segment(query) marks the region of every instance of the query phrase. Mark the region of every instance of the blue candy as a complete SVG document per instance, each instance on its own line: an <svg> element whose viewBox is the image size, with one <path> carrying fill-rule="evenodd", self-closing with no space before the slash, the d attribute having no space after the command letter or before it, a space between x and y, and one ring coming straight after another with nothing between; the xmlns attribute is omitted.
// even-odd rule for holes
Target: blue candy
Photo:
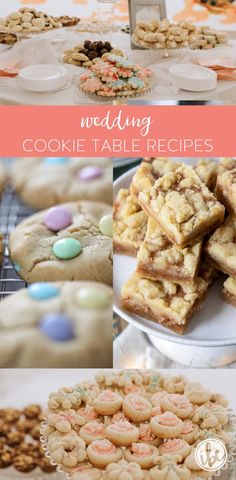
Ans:
<svg viewBox="0 0 236 480"><path fill-rule="evenodd" d="M48 283L41 282L39 283L35 283L29 286L28 288L28 292L31 298L35 300L47 300L59 295L59 291L60 292L59 288L55 286Z"/></svg>
<svg viewBox="0 0 236 480"><path fill-rule="evenodd" d="M14 268L17 274L18 273L21 271L21 266L17 263L14 264Z"/></svg>
<svg viewBox="0 0 236 480"><path fill-rule="evenodd" d="M68 157L46 157L45 156L44 161L47 165L58 165L66 163L70 160L69 159Z"/></svg>
<svg viewBox="0 0 236 480"><path fill-rule="evenodd" d="M52 312L44 315L40 322L39 327L42 333L46 336L52 340L59 342L66 342L74 339L75 335L72 323L67 316L61 313Z"/></svg>

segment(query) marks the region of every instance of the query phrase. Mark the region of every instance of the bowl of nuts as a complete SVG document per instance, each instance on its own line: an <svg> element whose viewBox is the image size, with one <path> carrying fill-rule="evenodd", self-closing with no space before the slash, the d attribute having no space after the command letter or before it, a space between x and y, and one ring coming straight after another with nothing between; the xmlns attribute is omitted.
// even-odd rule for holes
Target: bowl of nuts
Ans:
<svg viewBox="0 0 236 480"><path fill-rule="evenodd" d="M45 454L40 443L40 436L41 422L45 419L41 407L36 404L28 405L24 408L19 410L14 408L4 408L0 409L0 476L1 480L9 479L14 480L21 478L28 478L36 480L55 480L59 477L56 469L45 456Z"/></svg>

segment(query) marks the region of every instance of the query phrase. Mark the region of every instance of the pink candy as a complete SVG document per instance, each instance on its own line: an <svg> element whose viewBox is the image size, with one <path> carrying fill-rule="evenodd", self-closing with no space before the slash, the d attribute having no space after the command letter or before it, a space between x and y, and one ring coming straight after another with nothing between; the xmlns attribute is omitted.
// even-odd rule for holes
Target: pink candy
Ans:
<svg viewBox="0 0 236 480"><path fill-rule="evenodd" d="M72 216L69 210L63 207L58 206L52 208L48 210L44 217L44 223L45 225L48 229L56 232L64 229L71 225L73 220L72 221Z"/></svg>
<svg viewBox="0 0 236 480"><path fill-rule="evenodd" d="M103 173L103 171L100 167L94 166L87 166L80 170L79 174L78 175L78 179L83 181L87 181L96 179L101 177Z"/></svg>

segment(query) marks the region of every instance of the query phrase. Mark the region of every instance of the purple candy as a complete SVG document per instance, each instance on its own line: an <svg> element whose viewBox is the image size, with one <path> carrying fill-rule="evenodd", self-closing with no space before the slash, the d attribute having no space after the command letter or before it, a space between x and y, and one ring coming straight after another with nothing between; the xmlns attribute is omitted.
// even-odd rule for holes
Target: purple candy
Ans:
<svg viewBox="0 0 236 480"><path fill-rule="evenodd" d="M64 229L71 225L72 221L72 216L69 210L63 207L59 206L55 207L53 207L47 211L47 212L44 217L44 223L45 225L48 229L56 232Z"/></svg>
<svg viewBox="0 0 236 480"><path fill-rule="evenodd" d="M86 181L93 180L102 176L103 175L103 171L100 167L94 166L87 166L80 170L79 174L78 175L78 179L81 180Z"/></svg>

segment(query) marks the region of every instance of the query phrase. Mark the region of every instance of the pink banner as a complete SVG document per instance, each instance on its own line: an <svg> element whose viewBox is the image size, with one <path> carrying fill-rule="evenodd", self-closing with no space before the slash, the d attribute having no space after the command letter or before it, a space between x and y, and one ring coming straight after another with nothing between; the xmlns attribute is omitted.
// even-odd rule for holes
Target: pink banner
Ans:
<svg viewBox="0 0 236 480"><path fill-rule="evenodd" d="M205 157L236 156L235 134L236 106L131 106L91 106L61 107L30 107L9 106L1 108L2 119L0 143L0 157L21 156L26 157L39 156L97 156L118 157L157 156Z"/></svg>

